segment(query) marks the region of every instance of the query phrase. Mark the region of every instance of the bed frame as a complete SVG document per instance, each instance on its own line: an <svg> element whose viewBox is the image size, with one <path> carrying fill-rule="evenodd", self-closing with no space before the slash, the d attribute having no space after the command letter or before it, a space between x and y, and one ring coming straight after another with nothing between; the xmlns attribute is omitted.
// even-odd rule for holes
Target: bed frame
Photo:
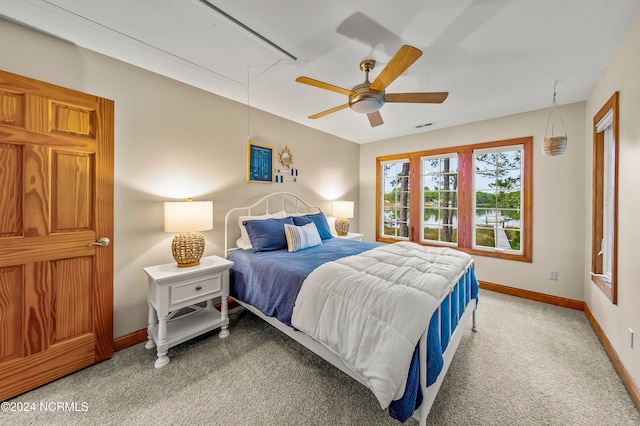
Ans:
<svg viewBox="0 0 640 426"><path fill-rule="evenodd" d="M413 415L419 422L419 426L426 426L426 419L433 404L470 318L472 322L472 331L476 332L476 299L471 298L471 283L466 283L469 299L463 314L457 309L457 325L452 334L450 329L449 336L440 336L442 342L447 338L449 343L443 355L444 359L443 367L436 381L431 385L427 387L426 366L426 358L427 332L421 337L419 349L420 373L420 385L423 395L423 402ZM322 211L319 207L311 205L293 193L283 192L274 192L263 197L248 207L240 207L229 210L225 217L225 256L235 249L235 245L229 246L229 238L237 239L230 232L230 227L237 229L238 216L265 214L277 212L284 210L291 214L302 213L313 213ZM341 358L305 333L296 330L282 323L275 318L266 316L256 308L241 301L235 300L242 306L310 350L354 379L366 386L362 381ZM458 300L453 300L452 294L454 289L459 286L459 282L473 264L473 260L456 279L456 284L450 293L438 301L438 330L441 334L440 325L442 314L440 306L446 299L451 313L451 304L460 303L460 297L464 297L461 291L456 292ZM239 235L239 230L235 235Z"/></svg>

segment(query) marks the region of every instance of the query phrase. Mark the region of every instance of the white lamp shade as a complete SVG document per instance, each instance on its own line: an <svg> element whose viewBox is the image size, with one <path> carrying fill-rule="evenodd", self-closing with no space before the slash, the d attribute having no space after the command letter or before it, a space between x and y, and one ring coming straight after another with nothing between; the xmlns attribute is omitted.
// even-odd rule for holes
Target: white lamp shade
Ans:
<svg viewBox="0 0 640 426"><path fill-rule="evenodd" d="M343 218L353 218L354 214L354 201L333 201L333 206L332 208L334 217Z"/></svg>
<svg viewBox="0 0 640 426"><path fill-rule="evenodd" d="M164 232L195 232L209 230L213 228L213 205L212 201L186 201L182 202L164 202Z"/></svg>

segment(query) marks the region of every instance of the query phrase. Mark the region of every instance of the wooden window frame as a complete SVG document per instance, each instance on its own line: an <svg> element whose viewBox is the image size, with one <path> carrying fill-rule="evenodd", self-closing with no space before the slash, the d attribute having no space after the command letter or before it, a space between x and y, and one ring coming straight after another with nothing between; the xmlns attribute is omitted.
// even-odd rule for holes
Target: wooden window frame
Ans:
<svg viewBox="0 0 640 426"><path fill-rule="evenodd" d="M458 241L456 249L475 255L527 262L532 262L533 186L532 178L533 162L533 137L519 138L446 148L376 157L376 241L388 243L393 243L401 240L382 236L381 230L381 203L383 198L381 191L381 164L388 161L409 159L410 165L410 186L409 241L415 242L422 245L428 245L441 247L446 245L421 241L421 226L415 222L421 218L421 183L420 179L421 167L421 157L427 157L457 153L458 157ZM522 159L523 163L522 190L524 190L522 212L523 217L522 232L522 254L517 254L473 249L472 239L473 235L472 229L473 173L472 167L474 150L513 146L522 145L524 153Z"/></svg>
<svg viewBox="0 0 640 426"><path fill-rule="evenodd" d="M613 304L617 304L617 263L618 229L618 178L619 156L619 92L615 92L595 115L593 119L593 167L592 190L592 237L591 260L591 273L592 281L606 296ZM602 277L603 271L603 256L599 255L604 232L604 226L605 214L603 205L604 201L604 132L597 133L597 125L604 116L612 109L613 115L612 127L614 144L613 151L614 158L613 177L614 188L613 195L613 251L611 255L611 277L609 285Z"/></svg>

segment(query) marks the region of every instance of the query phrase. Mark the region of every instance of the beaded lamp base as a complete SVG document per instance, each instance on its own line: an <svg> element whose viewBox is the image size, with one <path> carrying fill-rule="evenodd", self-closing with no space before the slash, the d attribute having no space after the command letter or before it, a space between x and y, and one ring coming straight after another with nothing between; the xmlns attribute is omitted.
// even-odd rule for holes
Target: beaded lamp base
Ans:
<svg viewBox="0 0 640 426"><path fill-rule="evenodd" d="M335 227L336 231L339 236L345 236L348 234L350 227L350 223L349 219L345 218L336 218L335 223Z"/></svg>
<svg viewBox="0 0 640 426"><path fill-rule="evenodd" d="M172 242L172 254L178 265L178 267L188 267L198 265L202 256L203 256L205 244L205 237L199 232L184 232L175 236Z"/></svg>

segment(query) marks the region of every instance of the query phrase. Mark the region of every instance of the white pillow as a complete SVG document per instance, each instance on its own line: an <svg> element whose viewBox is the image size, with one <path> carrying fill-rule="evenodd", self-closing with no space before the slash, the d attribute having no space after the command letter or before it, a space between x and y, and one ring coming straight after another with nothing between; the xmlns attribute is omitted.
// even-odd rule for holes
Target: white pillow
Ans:
<svg viewBox="0 0 640 426"><path fill-rule="evenodd" d="M299 226L284 224L285 236L286 236L288 251L293 252L307 248L314 247L323 243L317 228L314 222Z"/></svg>
<svg viewBox="0 0 640 426"><path fill-rule="evenodd" d="M241 249L250 250L251 250L252 246L250 245L247 247L244 243L244 239L241 237L236 240L236 247Z"/></svg>
<svg viewBox="0 0 640 426"><path fill-rule="evenodd" d="M327 221L330 229L330 231L333 236L337 236L337 232L335 228L335 223L336 219L337 218L329 216L331 217L327 217Z"/></svg>
<svg viewBox="0 0 640 426"><path fill-rule="evenodd" d="M266 215L252 216L241 216L238 218L242 241L239 245L237 241L238 247L248 250L253 249L249 238L248 233L243 223L244 221L253 220L262 220L266 219L273 218L273 214L264 214Z"/></svg>
<svg viewBox="0 0 640 426"><path fill-rule="evenodd" d="M272 214L273 219L274 218L278 218L279 219L288 217L289 215L285 210L281 210L281 211Z"/></svg>

